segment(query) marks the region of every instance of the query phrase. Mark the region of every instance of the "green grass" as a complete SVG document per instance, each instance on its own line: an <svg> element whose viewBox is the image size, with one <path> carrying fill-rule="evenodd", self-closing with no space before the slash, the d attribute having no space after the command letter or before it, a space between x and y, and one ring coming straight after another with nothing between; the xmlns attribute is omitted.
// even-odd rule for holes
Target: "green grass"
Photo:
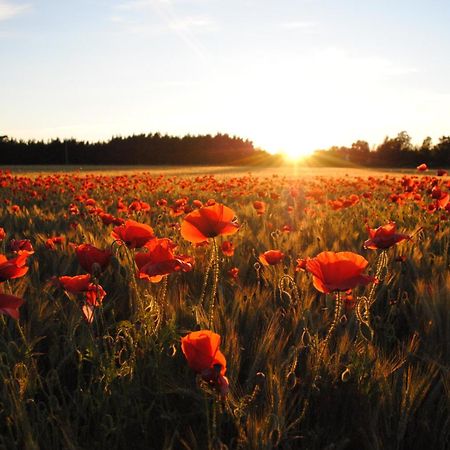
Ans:
<svg viewBox="0 0 450 450"><path fill-rule="evenodd" d="M49 170L0 176L1 226L5 229L4 254L10 238L31 240L36 253L29 258L29 271L24 277L5 282L2 290L24 298L19 322L1 314L0 320L0 449L226 449L445 449L450 447L450 255L450 231L448 211L426 212L422 206L431 203L430 189L437 182L448 193L450 180L419 176L414 190L422 199L406 198L402 204L392 203L389 194L406 192L399 174L353 169L222 169L218 168L160 169L151 170L71 172L54 177ZM94 199L103 210L125 218L128 213L116 211L119 196L127 206L136 198L151 204L150 213L129 213L129 217L152 226L159 237L171 237L179 246L177 252L194 257L194 271L168 275L166 296L163 282L156 284L134 279L135 271L123 249L114 251L113 262L98 280L108 293L91 326L82 318L78 296L67 294L49 281L54 276L83 274L70 243L89 243L101 248L112 247L111 226L105 226L80 200L79 195ZM176 226L183 220L155 203L164 197L171 206L179 197L206 202L211 197L234 210L242 227L230 238L237 249L232 257L219 256L219 276L212 329L222 337L221 349L226 357L230 392L224 401L189 369L180 347L180 337L193 330L207 328L211 283L207 283L205 304L198 304L212 245L196 248L182 238ZM356 252L366 257L373 274L379 253L361 248L367 237L365 221L374 228L394 219L401 233L415 234L412 239L388 250L388 268L376 290L376 299L370 311L370 329L361 329L353 309L340 316L329 342L322 344L333 321L335 298L315 291L309 274L295 271L296 258L313 257L324 250ZM268 249L279 249L287 255L282 266L260 267L256 256ZM362 196L355 206L335 211L327 201L353 194ZM68 240L54 252L44 246L47 237L63 235ZM258 217L252 205L254 200L266 201L266 213ZM239 281L232 280L227 274L231 267L239 267ZM67 211L73 202L80 208L80 215L72 215ZM371 287L355 289L354 297L366 295ZM290 281L280 290L280 280L287 274ZM283 225L291 225L293 232L281 232ZM15 214L11 209L12 203L21 207ZM406 256L405 262L395 261L398 256ZM361 195L371 191L372 199Z"/></svg>

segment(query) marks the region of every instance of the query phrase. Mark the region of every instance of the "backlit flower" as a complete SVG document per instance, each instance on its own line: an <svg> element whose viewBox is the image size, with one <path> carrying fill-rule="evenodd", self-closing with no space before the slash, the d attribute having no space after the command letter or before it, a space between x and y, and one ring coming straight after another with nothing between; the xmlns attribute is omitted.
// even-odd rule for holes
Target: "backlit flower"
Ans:
<svg viewBox="0 0 450 450"><path fill-rule="evenodd" d="M307 271L313 275L313 283L315 288L322 293L329 293L335 291L346 291L360 285L364 286L376 280L374 277L362 274L368 265L368 261L360 255L350 252L334 252L328 251L321 253L314 258L307 261L306 266Z"/></svg>
<svg viewBox="0 0 450 450"><path fill-rule="evenodd" d="M235 213L229 208L222 204L216 203L213 205L200 208L186 215L181 225L181 234L183 238L193 243L205 242L208 238L212 238L221 235L228 235L233 234L238 230L239 226L235 220Z"/></svg>
<svg viewBox="0 0 450 450"><path fill-rule="evenodd" d="M281 262L283 259L285 255L279 250L268 250L259 256L259 260L262 264L267 266L270 265L275 265Z"/></svg>
<svg viewBox="0 0 450 450"><path fill-rule="evenodd" d="M189 334L181 339L181 343L182 351L187 360L189 367L197 373L201 375L203 379L218 388L223 396L228 392L228 381L225 376L226 370L226 359L219 349L221 336L208 330L200 330Z"/></svg>
<svg viewBox="0 0 450 450"><path fill-rule="evenodd" d="M147 252L143 252L135 254L135 260L138 267L138 277L153 282L159 282L163 277L168 275L173 272L180 271L186 272L192 270L192 262L191 258L183 255L176 255L172 252L176 246L170 239L164 238L160 239L154 238L145 245Z"/></svg>
<svg viewBox="0 0 450 450"><path fill-rule="evenodd" d="M24 253L14 258L8 260L5 255L0 255L0 282L3 282L7 280L21 277L27 273L28 267L25 265L27 260L28 254Z"/></svg>
<svg viewBox="0 0 450 450"><path fill-rule="evenodd" d="M108 250L102 250L95 247L89 244L82 244L77 246L75 251L78 260L82 268L88 272L92 274L103 271L108 265L110 261L111 257L111 252Z"/></svg>
<svg viewBox="0 0 450 450"><path fill-rule="evenodd" d="M123 241L129 248L138 248L142 247L150 240L154 237L153 229L148 225L129 219L124 224L113 229L112 236L114 239Z"/></svg>
<svg viewBox="0 0 450 450"><path fill-rule="evenodd" d="M396 233L396 226L395 222L389 222L389 223L376 229L372 229L368 226L369 235L369 239L364 242L364 247L370 249L386 249L394 245L407 239L411 239L409 235Z"/></svg>

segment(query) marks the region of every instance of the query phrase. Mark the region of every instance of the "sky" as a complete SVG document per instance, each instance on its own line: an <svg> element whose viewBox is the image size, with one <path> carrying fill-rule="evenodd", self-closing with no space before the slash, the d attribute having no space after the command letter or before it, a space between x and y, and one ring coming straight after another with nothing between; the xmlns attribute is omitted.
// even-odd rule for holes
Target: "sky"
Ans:
<svg viewBox="0 0 450 450"><path fill-rule="evenodd" d="M282 151L295 155L334 145L349 145L359 139L367 140L373 146L405 129L417 144L430 135L436 143L439 137L450 133L450 2L445 0L61 0L0 0L0 135L24 139L76 138L86 140L106 140L112 136L159 132L175 135L228 133L250 139L254 144L271 152Z"/></svg>

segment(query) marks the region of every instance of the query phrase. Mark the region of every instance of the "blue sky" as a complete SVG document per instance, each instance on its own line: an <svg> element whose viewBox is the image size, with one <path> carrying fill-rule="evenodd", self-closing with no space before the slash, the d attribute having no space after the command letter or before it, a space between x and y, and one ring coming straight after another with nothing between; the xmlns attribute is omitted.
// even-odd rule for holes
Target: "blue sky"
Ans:
<svg viewBox="0 0 450 450"><path fill-rule="evenodd" d="M359 137L375 144L406 129L417 143L428 135L435 139L450 132L450 2L442 0L405 1L401 0L261 0L0 0L0 133L19 138L75 137L81 139L106 139L112 136L161 131L173 134L226 132L246 137L270 151L283 150L296 154L331 145L349 145Z"/></svg>

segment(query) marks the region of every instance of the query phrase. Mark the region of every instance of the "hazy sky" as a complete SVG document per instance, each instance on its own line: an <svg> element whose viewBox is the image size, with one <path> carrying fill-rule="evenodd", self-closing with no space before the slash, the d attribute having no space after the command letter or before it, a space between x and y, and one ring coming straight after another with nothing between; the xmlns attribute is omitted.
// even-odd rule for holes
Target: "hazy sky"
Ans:
<svg viewBox="0 0 450 450"><path fill-rule="evenodd" d="M83 0L0 0L0 133L19 138L73 137L94 140L135 133L164 132L172 134L227 132L251 139L254 143L272 151L283 148L290 152L300 152L332 145L349 145L359 137L375 144L406 129L417 143L429 134L434 140L450 131L450 0Z"/></svg>

